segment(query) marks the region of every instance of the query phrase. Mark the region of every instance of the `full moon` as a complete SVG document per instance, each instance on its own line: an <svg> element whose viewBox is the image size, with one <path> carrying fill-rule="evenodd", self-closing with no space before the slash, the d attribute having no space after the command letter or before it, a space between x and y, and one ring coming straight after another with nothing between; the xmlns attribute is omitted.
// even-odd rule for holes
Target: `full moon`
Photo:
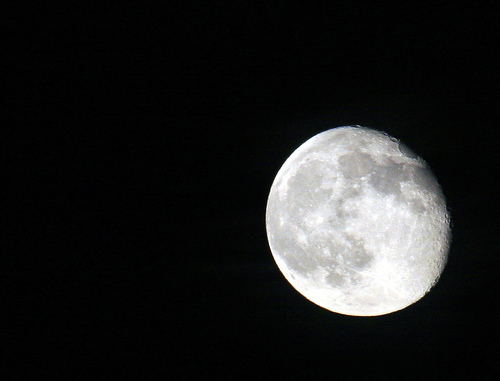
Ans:
<svg viewBox="0 0 500 381"><path fill-rule="evenodd" d="M376 130L358 126L347 126L327 130L313 137L300 146L284 163L272 184L266 208L266 226L269 244L276 264L290 284L307 299L328 310L341 314L359 316L374 316L388 314L405 308L421 299L437 283L446 263L451 235L449 215L441 188L425 161L396 139Z"/></svg>

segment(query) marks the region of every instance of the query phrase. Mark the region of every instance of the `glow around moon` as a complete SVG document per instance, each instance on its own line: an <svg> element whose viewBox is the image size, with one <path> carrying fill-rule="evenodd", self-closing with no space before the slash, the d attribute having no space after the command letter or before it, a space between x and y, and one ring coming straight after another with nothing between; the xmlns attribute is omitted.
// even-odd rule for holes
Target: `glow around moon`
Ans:
<svg viewBox="0 0 500 381"><path fill-rule="evenodd" d="M266 215L266 227L271 251L280 270L292 286L309 300L328 310L346 315L371 316L387 314L407 307L422 298L437 281L446 263L450 237L450 225L443 193L434 176L424 161L395 139L381 132L357 126L333 128L314 136L297 149L285 162L273 182L268 200Z"/></svg>

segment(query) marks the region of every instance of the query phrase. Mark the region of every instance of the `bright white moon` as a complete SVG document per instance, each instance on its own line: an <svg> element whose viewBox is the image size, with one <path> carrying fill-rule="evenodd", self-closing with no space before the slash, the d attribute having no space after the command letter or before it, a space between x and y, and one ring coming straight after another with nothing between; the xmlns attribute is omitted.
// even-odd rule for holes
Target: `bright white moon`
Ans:
<svg viewBox="0 0 500 381"><path fill-rule="evenodd" d="M268 200L266 215L266 228L271 251L280 270L293 287L311 301L328 310L346 315L373 316L386 314L403 309L421 299L437 281L445 265L450 241L450 226L444 195L434 176L424 161L395 139L379 131L357 126L350 126L331 129L314 136L302 145L286 160L273 182Z"/></svg>

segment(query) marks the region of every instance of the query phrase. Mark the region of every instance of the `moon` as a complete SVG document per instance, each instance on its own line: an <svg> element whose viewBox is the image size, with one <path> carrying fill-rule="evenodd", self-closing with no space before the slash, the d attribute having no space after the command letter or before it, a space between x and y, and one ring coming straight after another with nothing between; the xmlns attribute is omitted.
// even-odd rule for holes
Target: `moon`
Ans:
<svg viewBox="0 0 500 381"><path fill-rule="evenodd" d="M442 189L425 161L396 139L376 130L358 126L345 126L331 129L318 134L301 145L285 162L277 174L271 187L266 210L266 229L271 252L278 267L290 284L307 299L328 310L341 314L357 316L377 316L391 313L405 308L421 299L437 282L446 264L451 237L450 220Z"/></svg>

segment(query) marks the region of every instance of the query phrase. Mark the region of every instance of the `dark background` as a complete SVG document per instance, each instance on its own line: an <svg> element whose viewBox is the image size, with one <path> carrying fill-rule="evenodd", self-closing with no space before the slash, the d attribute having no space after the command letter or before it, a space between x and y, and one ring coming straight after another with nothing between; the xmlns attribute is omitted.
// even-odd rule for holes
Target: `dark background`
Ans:
<svg viewBox="0 0 500 381"><path fill-rule="evenodd" d="M498 104L497 18L491 1L473 1L469 7L447 2L301 2L214 1L196 4L156 1L97 6L16 1L6 13L4 28L11 43L3 58L9 66L2 79L8 94L3 106L7 159L5 184L15 197L8 198L3 243L1 292L7 323L1 325L9 355L2 379L27 379L35 373L40 379L167 379L239 379L414 378L479 379L498 372L498 302L497 144ZM287 283L273 262L265 232L265 205L270 186L283 161L304 141L327 128L355 124L376 128L402 140L429 163L445 192L453 221L453 238L448 264L438 284L425 298L404 310L382 317L362 318L334 314L307 301Z"/></svg>

